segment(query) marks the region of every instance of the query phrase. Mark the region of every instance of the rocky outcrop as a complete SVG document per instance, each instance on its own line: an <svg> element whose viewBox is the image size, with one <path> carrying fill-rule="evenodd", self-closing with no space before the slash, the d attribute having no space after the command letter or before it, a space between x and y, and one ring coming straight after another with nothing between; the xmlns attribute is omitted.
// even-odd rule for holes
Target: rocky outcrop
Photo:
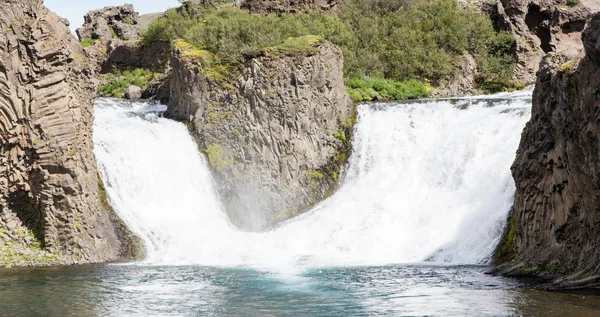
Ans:
<svg viewBox="0 0 600 317"><path fill-rule="evenodd" d="M252 13L290 13L307 12L314 9L323 10L330 10L336 7L338 3L338 0L240 0L235 4L240 8L248 10Z"/></svg>
<svg viewBox="0 0 600 317"><path fill-rule="evenodd" d="M118 41L112 40L107 43L106 48L106 53L103 58L99 60L100 70L103 73L108 73L117 70L124 70L134 68L143 68L155 70L162 70L167 64L169 60L171 51L171 43L168 41L157 41L144 45L136 41Z"/></svg>
<svg viewBox="0 0 600 317"><path fill-rule="evenodd" d="M238 70L210 69L210 54L179 41L172 61L171 98L166 116L186 121L195 134L200 147L206 154L215 176L224 206L235 224L244 230L261 230L269 225L296 215L330 195L336 188L349 153L349 141L353 119L353 105L344 90L343 75L343 59L341 51L329 43L311 42L311 46L304 51L291 53L273 52L250 60Z"/></svg>
<svg viewBox="0 0 600 317"><path fill-rule="evenodd" d="M132 255L136 248L122 240L135 240L110 210L96 170L92 140L93 102L95 87L92 83L89 67L90 62L70 32L66 22L44 7L41 0L5 0L0 9L0 112L0 266L13 265L68 264L111 261Z"/></svg>
<svg viewBox="0 0 600 317"><path fill-rule="evenodd" d="M168 64L172 47L170 41L156 41L149 43L141 43L140 38L140 31L142 27L138 20L138 14L130 4L116 7L109 7L89 12L86 16L86 24L77 31L81 40L94 39L94 43L84 48L86 55L90 62L98 80L106 85L110 77L104 75L140 68L148 69L159 75L152 79L149 89L144 89L141 95L137 93L130 95L137 98L142 97L149 99L157 99L163 102L168 101ZM153 14L145 19L143 23L146 28L149 22L161 15ZM126 33L120 33L113 30L126 30ZM106 26L114 31L107 32Z"/></svg>
<svg viewBox="0 0 600 317"><path fill-rule="evenodd" d="M554 278L553 286L568 287L578 287L585 286L600 287L600 50L600 14L596 14L582 35L586 53L583 59L570 59L564 55L554 55L545 57L540 70L533 97L532 117L522 134L522 138L512 170L517 189L514 204L514 210L506 236L498 251L499 259L506 262L501 268L505 274L524 274Z"/></svg>
<svg viewBox="0 0 600 317"><path fill-rule="evenodd" d="M122 6L108 7L90 12L84 16L85 22L83 26L77 29L76 32L80 40L89 39L102 39L106 40L116 38L126 41L131 40L135 40L139 38L139 28L137 25L139 16L130 3Z"/></svg>
<svg viewBox="0 0 600 317"><path fill-rule="evenodd" d="M468 53L464 53L460 58L456 73L448 78L442 80L436 84L437 89L433 91L432 95L435 97L453 97L481 93L477 88L476 78L477 74L477 63L474 57Z"/></svg>
<svg viewBox="0 0 600 317"><path fill-rule="evenodd" d="M580 37L591 10L583 6L567 7L567 0L499 0L486 11L490 12L496 28L511 32L516 40L516 56L517 64L515 68L515 78L520 82L528 84L535 82L535 76L542 58L549 53L559 53L572 58L578 55L582 48Z"/></svg>

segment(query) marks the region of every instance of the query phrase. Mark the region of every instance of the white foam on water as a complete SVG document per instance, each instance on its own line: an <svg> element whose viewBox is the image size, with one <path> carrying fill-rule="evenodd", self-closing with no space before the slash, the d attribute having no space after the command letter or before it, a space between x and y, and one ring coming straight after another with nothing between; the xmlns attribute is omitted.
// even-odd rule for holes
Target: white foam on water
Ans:
<svg viewBox="0 0 600 317"><path fill-rule="evenodd" d="M361 105L353 143L353 151L342 186L336 194L309 212L264 233L241 232L230 224L218 201L207 164L184 125L153 114L165 107L110 99L99 99L96 104L94 139L96 156L112 205L125 222L143 239L149 252L145 264L243 266L277 269L284 274L306 267L410 263L428 260L439 263L477 264L487 261L501 235L515 190L510 171L522 130L530 115L530 91L488 97Z"/></svg>

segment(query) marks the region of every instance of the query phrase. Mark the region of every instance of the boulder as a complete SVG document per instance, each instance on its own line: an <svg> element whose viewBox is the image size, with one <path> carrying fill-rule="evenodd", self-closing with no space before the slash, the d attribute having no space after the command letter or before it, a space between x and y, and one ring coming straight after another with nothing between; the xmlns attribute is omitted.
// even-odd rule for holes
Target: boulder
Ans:
<svg viewBox="0 0 600 317"><path fill-rule="evenodd" d="M134 85L130 85L125 91L125 98L130 100L139 99L142 97L142 89L139 87Z"/></svg>

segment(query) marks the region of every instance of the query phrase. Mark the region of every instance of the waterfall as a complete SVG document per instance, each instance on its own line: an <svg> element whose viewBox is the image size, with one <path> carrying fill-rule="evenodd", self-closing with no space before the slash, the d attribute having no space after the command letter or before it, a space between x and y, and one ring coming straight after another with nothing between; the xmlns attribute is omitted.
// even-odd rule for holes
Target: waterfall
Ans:
<svg viewBox="0 0 600 317"><path fill-rule="evenodd" d="M230 224L219 203L207 164L184 124L159 117L165 106L110 99L98 99L94 131L95 155L113 207L123 219L145 242L149 257L143 263L162 265L203 265L263 267L371 265L428 261L446 263L476 264L486 262L500 237L512 202L515 189L510 170L524 125L530 117L531 91L458 99L430 100L360 105L353 143L353 151L342 186L337 193L308 212L264 233L241 232Z"/></svg>

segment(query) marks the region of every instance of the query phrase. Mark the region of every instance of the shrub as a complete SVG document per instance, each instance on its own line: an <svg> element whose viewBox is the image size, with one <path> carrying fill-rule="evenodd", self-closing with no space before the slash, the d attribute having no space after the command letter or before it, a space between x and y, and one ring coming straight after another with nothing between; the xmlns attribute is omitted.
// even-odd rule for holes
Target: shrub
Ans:
<svg viewBox="0 0 600 317"><path fill-rule="evenodd" d="M578 5L579 4L579 0L567 0L567 6L572 7L574 7Z"/></svg>
<svg viewBox="0 0 600 317"><path fill-rule="evenodd" d="M99 87L98 92L100 96L104 97L123 98L125 90L131 85L137 86L143 89L146 89L151 79L157 75L148 69L138 68L137 69L122 71L117 71L108 75L107 84Z"/></svg>
<svg viewBox="0 0 600 317"><path fill-rule="evenodd" d="M390 100L415 99L428 97L431 88L427 85L417 80L413 80L397 81L389 79L364 77L362 78L354 78L346 81L346 90L354 101Z"/></svg>
<svg viewBox="0 0 600 317"><path fill-rule="evenodd" d="M339 9L332 13L317 11L307 13L254 15L224 3L219 10L209 4L200 5L193 7L185 6L177 10L170 10L165 17L155 20L143 35L142 42L146 44L156 40L182 40L201 51L212 53L214 63L236 67L245 62L249 58L274 50L286 53L294 53L310 50L312 46L307 39L322 39L332 42L344 51L345 78L385 78L399 82L415 79L435 82L451 75L456 71L460 56L465 52L472 54L478 62L479 70L477 81L482 88L492 86L502 89L508 86L514 67L514 41L508 33L495 31L489 18L484 14L459 7L454 0L341 0ZM374 87L350 91L357 99L359 95L368 100L375 93L382 94ZM390 93L388 97L404 96L404 93Z"/></svg>

